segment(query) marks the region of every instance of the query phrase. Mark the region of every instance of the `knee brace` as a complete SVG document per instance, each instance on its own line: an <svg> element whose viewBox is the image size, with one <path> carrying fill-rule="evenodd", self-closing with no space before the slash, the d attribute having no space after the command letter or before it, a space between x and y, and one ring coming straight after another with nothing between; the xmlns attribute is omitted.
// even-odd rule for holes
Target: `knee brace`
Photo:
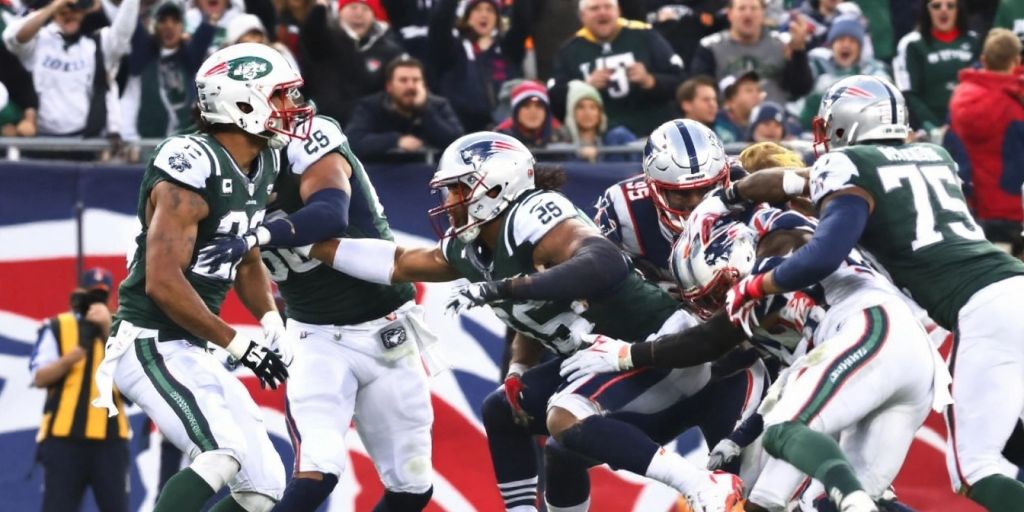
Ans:
<svg viewBox="0 0 1024 512"><path fill-rule="evenodd" d="M240 469L240 463L233 457L223 452L215 450L201 453L192 461L189 467L207 483L215 492L220 490L223 486L237 474Z"/></svg>
<svg viewBox="0 0 1024 512"><path fill-rule="evenodd" d="M420 512L426 507L432 496L433 488L432 486L422 493L414 493L398 492L387 490L381 500L373 510L373 512Z"/></svg>
<svg viewBox="0 0 1024 512"><path fill-rule="evenodd" d="M273 499L265 495L253 492L239 492L237 493L232 493L232 498L243 508L248 512L268 512L272 510L276 503Z"/></svg>

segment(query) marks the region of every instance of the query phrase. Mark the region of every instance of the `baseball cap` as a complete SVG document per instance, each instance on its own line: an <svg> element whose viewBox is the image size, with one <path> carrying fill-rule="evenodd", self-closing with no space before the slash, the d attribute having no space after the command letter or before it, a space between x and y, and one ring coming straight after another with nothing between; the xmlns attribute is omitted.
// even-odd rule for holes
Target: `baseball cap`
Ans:
<svg viewBox="0 0 1024 512"><path fill-rule="evenodd" d="M154 18L156 21L160 21L167 17L171 17L179 21L183 20L183 12L180 6L175 1L168 1L160 5L155 11Z"/></svg>
<svg viewBox="0 0 1024 512"><path fill-rule="evenodd" d="M80 287L88 290L97 289L101 289L109 291L113 285L113 280L111 272L101 267L95 267L84 271L80 279Z"/></svg>
<svg viewBox="0 0 1024 512"><path fill-rule="evenodd" d="M746 70L737 75L729 75L721 79L718 84L721 94L724 99L730 99L735 93L737 85L742 82L748 80L760 82L760 75L754 70Z"/></svg>

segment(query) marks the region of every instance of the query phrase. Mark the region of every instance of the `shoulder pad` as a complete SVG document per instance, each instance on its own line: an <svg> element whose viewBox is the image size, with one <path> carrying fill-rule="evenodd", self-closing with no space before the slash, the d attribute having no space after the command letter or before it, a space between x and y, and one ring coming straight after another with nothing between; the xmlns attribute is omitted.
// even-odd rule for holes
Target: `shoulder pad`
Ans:
<svg viewBox="0 0 1024 512"><path fill-rule="evenodd" d="M338 123L329 117L317 116L312 119L312 125L307 139L290 141L286 149L291 172L296 175L301 175L310 166L325 155L337 150L348 142Z"/></svg>
<svg viewBox="0 0 1024 512"><path fill-rule="evenodd" d="M526 243L535 244L553 228L565 219L576 217L577 213L576 207L570 200L560 193L552 191L545 191L540 193L535 193L514 207L510 213L511 249Z"/></svg>
<svg viewBox="0 0 1024 512"><path fill-rule="evenodd" d="M812 168L810 176L810 185L811 199L816 206L820 206L821 200L826 196L836 191L854 186L853 179L860 174L855 163L843 151L831 151L817 160Z"/></svg>
<svg viewBox="0 0 1024 512"><path fill-rule="evenodd" d="M204 189L212 170L214 158L209 147L198 139L187 136L175 136L168 139L159 146L151 162L152 166L160 170L172 179L195 189Z"/></svg>

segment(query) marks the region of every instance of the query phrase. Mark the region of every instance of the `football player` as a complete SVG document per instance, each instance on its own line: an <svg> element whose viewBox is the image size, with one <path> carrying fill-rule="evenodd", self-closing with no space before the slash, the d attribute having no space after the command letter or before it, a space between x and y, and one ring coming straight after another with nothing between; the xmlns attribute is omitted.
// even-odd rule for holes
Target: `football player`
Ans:
<svg viewBox="0 0 1024 512"><path fill-rule="evenodd" d="M1024 263L993 247L974 220L961 193L954 161L942 147L926 143L905 143L909 131L904 97L892 84L874 77L852 76L835 83L824 95L815 124L815 140L829 152L819 158L808 175L792 171L763 172L735 184L722 195L729 202L780 200L809 191L822 220L813 240L777 269L744 280L731 291L728 309L733 319L742 316L749 303L767 295L800 288L833 271L852 247L858 243L873 254L899 287L906 290L940 326L955 332L955 345L949 361L955 403L945 412L949 430L947 464L955 488L989 510L1010 510L1024 503L1024 484L1014 480L1016 469L1001 453L1024 410L1024 278Z"/></svg>
<svg viewBox="0 0 1024 512"><path fill-rule="evenodd" d="M567 385L558 377L559 358L539 364L544 347L563 356L577 349L581 332L619 333L629 340L641 340L663 328L676 329L694 322L668 294L634 274L625 258L565 196L548 189L546 176L535 176L533 156L521 143L505 135L483 132L462 137L445 150L430 186L443 196L443 204L431 211L433 219L450 222L438 247L427 249L400 247L387 241L342 239L315 245L311 254L348 274L373 282L446 281L464 277L476 282L455 289L449 307L452 312L489 303L504 322L519 332L514 342L512 366L503 386L485 399L482 414L500 490L507 510L536 510L537 463L533 448L533 435L552 435L559 446L582 456L661 481L681 491L696 509L721 510L738 502L740 480L733 475L716 474L694 466L677 454L660 449L658 442L666 442L702 419L706 394L723 394L716 384L707 385L711 375L707 365L669 372L659 371L600 376ZM560 457L559 480L572 488L551 489L547 496L555 510L584 510L589 506L588 460ZM738 416L720 426L708 438L721 438L736 424ZM745 376L740 375L745 386L736 393L746 397Z"/></svg>
<svg viewBox="0 0 1024 512"><path fill-rule="evenodd" d="M288 307L287 331L298 340L287 392L287 424L295 453L294 475L275 511L314 511L330 496L349 459L344 440L352 420L384 484L385 493L375 511L422 511L432 496L431 429L433 417L429 388L418 348L426 329L420 308L412 302L415 294L412 284L379 284L352 277L297 252L293 248L337 237L362 238L390 242L394 240L373 186L338 124L331 118L316 115L311 121L310 136L304 141L292 141L284 151L284 161L266 222L245 236L222 240L214 250L220 261L229 262L257 246Z"/></svg>
<svg viewBox="0 0 1024 512"><path fill-rule="evenodd" d="M142 226L127 277L119 289L119 307L105 357L96 377L102 392L94 405L112 408L109 390L112 384L143 409L175 446L190 457L191 463L167 482L154 508L158 511L197 511L227 483L231 492L215 508L268 511L281 496L285 483L284 467L269 438L259 410L242 383L206 350L207 341L224 348L233 358L256 374L262 385L276 388L288 375L285 364L274 350L287 344L288 335L282 327L271 295L268 277L256 251L247 251L237 263L218 264L207 253L218 237L236 236L260 223L279 171L279 149L293 139L303 139L311 109L303 104L298 91L304 80L277 52L263 45L241 44L217 51L200 66L196 79L202 124L199 132L171 137L161 144L146 167L139 196L138 218ZM267 347L232 328L217 316L225 296L232 284L246 307L264 324Z"/></svg>
<svg viewBox="0 0 1024 512"><path fill-rule="evenodd" d="M793 467L823 482L840 511L876 510L873 500L883 497L899 470L915 434L932 407L939 411L948 401L948 371L898 290L867 265L855 249L832 274L804 289L756 303L741 320L741 326L732 325L725 311L719 311L706 324L647 343L632 344L597 335L594 345L575 354L563 364L562 373L570 379L596 371L623 371L650 366L664 368L683 367L711 360L747 339L787 365L760 408L765 429L760 445L773 457L760 471L760 477L746 480L751 489L746 510L784 510L805 477ZM785 256L808 241L814 225L797 213L757 207L751 223L738 222L735 215L696 214L690 219L689 234L674 247L672 269L684 294L720 310L732 283L782 264ZM832 440L842 435L844 453Z"/></svg>

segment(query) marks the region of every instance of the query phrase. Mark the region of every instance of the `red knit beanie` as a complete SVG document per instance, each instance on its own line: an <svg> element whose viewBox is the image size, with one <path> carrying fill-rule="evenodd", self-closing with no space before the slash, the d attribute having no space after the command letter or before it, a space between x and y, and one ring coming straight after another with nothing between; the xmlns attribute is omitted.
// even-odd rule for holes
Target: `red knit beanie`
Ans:
<svg viewBox="0 0 1024 512"><path fill-rule="evenodd" d="M377 21L388 21L388 16L381 3L380 0L338 0L338 7L339 11L349 4L360 3L367 5L372 10Z"/></svg>

